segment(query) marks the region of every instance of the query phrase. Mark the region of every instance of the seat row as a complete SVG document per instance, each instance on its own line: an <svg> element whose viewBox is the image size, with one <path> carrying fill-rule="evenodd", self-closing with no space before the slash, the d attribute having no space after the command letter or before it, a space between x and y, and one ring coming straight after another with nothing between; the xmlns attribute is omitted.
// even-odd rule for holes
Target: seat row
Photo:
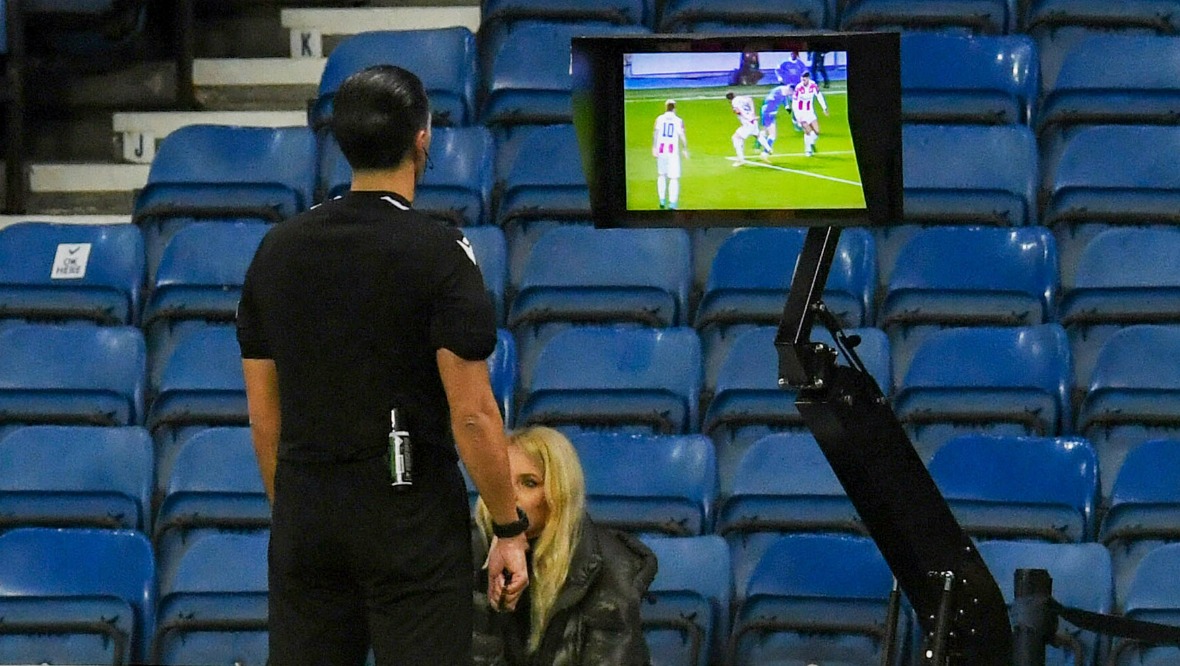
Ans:
<svg viewBox="0 0 1180 666"><path fill-rule="evenodd" d="M146 538L134 532L75 529L21 528L0 535L0 588L11 591L0 598L6 628L0 639L0 658L13 663L262 663L266 660L267 532L204 534L172 557L155 559ZM655 663L683 666L726 664L818 663L841 657L854 663L880 663L886 610L892 576L874 543L863 537L814 534L774 536L743 585L733 579L728 551L721 537L644 537L661 564L641 613L645 636ZM1113 585L1109 553L1098 544L1048 544L996 541L980 543L979 551L1009 606L1014 602L1013 582L1017 568L1044 568L1052 576L1054 597L1068 606L1094 612L1113 612ZM1136 568L1122 613L1127 617L1170 623L1180 622L1180 593L1174 571L1180 564L1180 543L1153 550ZM1062 621L1059 630L1066 640L1049 649L1049 663L1093 664L1109 654L1113 664L1162 663L1177 657L1177 649L1097 637ZM921 634L911 609L900 617L901 649L890 663L908 663L905 652L916 650Z"/></svg>

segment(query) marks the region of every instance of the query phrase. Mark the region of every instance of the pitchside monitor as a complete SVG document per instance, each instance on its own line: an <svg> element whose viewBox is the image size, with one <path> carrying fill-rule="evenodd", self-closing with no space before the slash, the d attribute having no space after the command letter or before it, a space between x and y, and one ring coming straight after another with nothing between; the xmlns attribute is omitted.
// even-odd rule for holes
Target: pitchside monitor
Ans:
<svg viewBox="0 0 1180 666"><path fill-rule="evenodd" d="M902 220L902 195L899 41L897 33L834 33L810 35L677 35L574 38L572 48L574 118L596 223L599 227L884 225Z"/></svg>

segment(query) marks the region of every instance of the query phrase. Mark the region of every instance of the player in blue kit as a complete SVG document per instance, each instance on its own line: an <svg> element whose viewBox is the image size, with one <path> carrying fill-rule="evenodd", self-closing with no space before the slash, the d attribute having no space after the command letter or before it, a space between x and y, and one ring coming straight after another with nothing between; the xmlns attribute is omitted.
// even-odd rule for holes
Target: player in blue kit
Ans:
<svg viewBox="0 0 1180 666"><path fill-rule="evenodd" d="M776 70L776 75L781 85L786 86L788 90L788 97L793 91L794 87L798 84L802 77L804 72L809 72L809 68L798 56L798 52L791 51L786 60L782 61ZM792 123L797 131L802 131L800 125L795 119L792 112Z"/></svg>
<svg viewBox="0 0 1180 666"><path fill-rule="evenodd" d="M789 112L792 93L791 87L784 85L780 85L771 89L764 99L761 108L761 118L762 128L759 135L766 140L766 145L772 149L777 135L777 126L776 119L780 108L786 107ZM771 150L764 150L763 154L768 156Z"/></svg>

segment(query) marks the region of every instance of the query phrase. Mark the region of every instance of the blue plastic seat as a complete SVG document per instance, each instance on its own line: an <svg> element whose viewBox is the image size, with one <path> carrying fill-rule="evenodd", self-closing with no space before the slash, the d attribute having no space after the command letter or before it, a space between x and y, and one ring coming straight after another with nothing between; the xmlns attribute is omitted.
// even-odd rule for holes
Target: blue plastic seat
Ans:
<svg viewBox="0 0 1180 666"><path fill-rule="evenodd" d="M1111 552L1115 577L1116 604L1121 608L1125 607L1126 595L1135 569L1147 553L1167 543L1180 541L1180 487L1174 482L1180 476L1180 439L1157 439L1144 442L1129 451L1115 479L1098 538Z"/></svg>
<svg viewBox="0 0 1180 666"><path fill-rule="evenodd" d="M168 476L162 501L157 512L153 529L159 552L169 551L193 532L220 529L256 530L268 528L270 523L270 505L265 493L250 433L249 427L209 427L196 432L179 447Z"/></svg>
<svg viewBox="0 0 1180 666"><path fill-rule="evenodd" d="M1037 540L1055 543L1084 542L1094 538L1098 489L1098 462L1094 450L1086 440L1078 438L1020 437L998 437L967 435L947 441L929 461L930 473L966 532L977 539Z"/></svg>
<svg viewBox="0 0 1180 666"><path fill-rule="evenodd" d="M492 355L488 359L489 372L492 389L505 424L511 426L515 408L515 396L519 379L519 362L514 339L509 331L500 328L497 333L497 343Z"/></svg>
<svg viewBox="0 0 1180 666"><path fill-rule="evenodd" d="M157 447L157 488L163 490L165 481L171 477L174 460L181 444L195 431L210 426L248 426L248 415L240 352L234 327L228 324L201 326L188 332L178 340L171 354L165 361L146 422Z"/></svg>
<svg viewBox="0 0 1180 666"><path fill-rule="evenodd" d="M88 320L111 325L137 324L145 270L144 245L139 228L126 224L100 225L60 224L30 222L13 224L0 230L0 319L53 320Z"/></svg>
<svg viewBox="0 0 1180 666"><path fill-rule="evenodd" d="M425 172L415 191L414 208L458 227L491 224L490 197L493 159L495 152L492 135L485 127L473 126L469 127L438 127L433 129L430 149L431 165ZM321 187L327 200L343 194L349 190L353 173L336 140L329 133L321 139Z"/></svg>
<svg viewBox="0 0 1180 666"><path fill-rule="evenodd" d="M1047 226L1099 221L1111 223L1175 223L1180 217L1180 173L1176 160L1180 150L1180 128L1156 126L1102 126L1080 130L1068 140L1057 165L1044 215ZM1136 155L1135 159L1111 161L1111 155Z"/></svg>
<svg viewBox="0 0 1180 666"><path fill-rule="evenodd" d="M908 125L903 128L904 209L907 221L931 224L983 224L995 226L1037 225L1036 187L1038 172L1038 157L1036 141L1031 129L1020 125L986 126L954 125Z"/></svg>
<svg viewBox="0 0 1180 666"><path fill-rule="evenodd" d="M881 643L888 596L892 588L892 574L873 541L864 537L817 534L792 534L779 537L766 551L753 573L746 588L745 599L738 611L730 643L730 663L738 666L777 663L881 664ZM902 636L908 631L904 616L899 631Z"/></svg>
<svg viewBox="0 0 1180 666"><path fill-rule="evenodd" d="M129 530L18 528L0 534L0 614L4 619L4 633L0 633L0 661L11 663L128 663L144 661L155 623L156 571L151 546L144 534Z"/></svg>
<svg viewBox="0 0 1180 666"><path fill-rule="evenodd" d="M0 415L0 424L43 424L134 425L142 422L144 414L146 349L143 337L138 329L125 326L102 327L78 324L46 324L12 323L0 327Z"/></svg>
<svg viewBox="0 0 1180 666"><path fill-rule="evenodd" d="M662 329L613 327L576 327L557 333L539 353L535 369L515 421L518 427L535 423L597 429L630 429L657 434L676 434L694 432L698 421L701 365L699 343L694 330L682 327Z"/></svg>
<svg viewBox="0 0 1180 666"><path fill-rule="evenodd" d="M753 442L770 433L795 430L804 431L806 427L795 405L796 391L783 389L778 383L777 353L774 344L777 327L756 327L740 335L733 344L719 372L715 391L707 407L701 431L713 438L718 448L718 464L723 494L731 486L734 472L745 451ZM877 328L848 329L848 335L859 335L863 341L855 350L884 393L889 396L891 372L888 343L884 333ZM811 339L834 347L830 336L825 329L816 328ZM838 362L847 366L847 360L841 357Z"/></svg>
<svg viewBox="0 0 1180 666"><path fill-rule="evenodd" d="M729 554L722 539L714 535L692 537L644 537L644 542L655 554L659 563L659 570L649 589L641 610L644 633L654 664L697 666L720 662L728 635L729 614L732 592Z"/></svg>
<svg viewBox="0 0 1180 666"><path fill-rule="evenodd" d="M502 229L493 225L463 227L463 232L471 244L487 290L491 297L496 311L497 323L502 325L505 320L507 277L507 243Z"/></svg>
<svg viewBox="0 0 1180 666"><path fill-rule="evenodd" d="M148 175L148 181L137 197L132 218L144 230L149 280L154 279L154 271L164 246L177 229L194 220L246 220L278 222L312 206L316 182L316 141L311 129L306 127L265 128L204 125L189 125L170 133L160 145Z"/></svg>
<svg viewBox="0 0 1180 666"><path fill-rule="evenodd" d="M1171 544L1157 549L1145 556L1135 571L1127 592L1123 614L1131 619L1171 625L1180 625L1180 576L1175 575L1180 568L1180 544ZM1180 647L1144 645L1130 640L1120 639L1113 642L1109 664L1116 666L1164 666L1175 663L1180 659Z"/></svg>
<svg viewBox="0 0 1180 666"><path fill-rule="evenodd" d="M1015 3L1007 0L850 0L845 4L840 21L840 29L846 31L880 30L884 29L953 31L977 34L1004 34L1016 26Z"/></svg>
<svg viewBox="0 0 1180 666"><path fill-rule="evenodd" d="M1025 35L977 36L930 32L905 32L901 36L902 115L904 123L1030 124L1034 117L1035 106L1040 89L1036 44Z"/></svg>
<svg viewBox="0 0 1180 666"><path fill-rule="evenodd" d="M711 32L724 28L758 31L769 29L786 30L797 30L835 27L836 4L827 0L790 0L786 2L776 2L772 0L743 0L739 2L719 2L707 0L669 0L663 4L659 27L659 32Z"/></svg>
<svg viewBox="0 0 1180 666"><path fill-rule="evenodd" d="M0 439L0 526L51 526L120 528L146 531L150 520L152 476L154 466L152 444L147 432L139 427L50 426L21 426Z"/></svg>
<svg viewBox="0 0 1180 666"><path fill-rule="evenodd" d="M652 435L605 433L575 433L571 438L580 458L585 476L587 492L587 508L596 523L640 534L659 533L674 536L693 536L708 533L711 527L717 482L713 442L701 435Z"/></svg>
<svg viewBox="0 0 1180 666"><path fill-rule="evenodd" d="M986 541L978 545L979 551L1011 609L1014 598L1014 578L1017 568L1047 569L1052 579L1054 599L1067 606L1098 613L1111 613L1113 606L1113 588L1110 554L1098 543L1054 544L1032 542ZM1067 644L1075 639L1083 651L1080 659L1074 659L1066 650L1051 646L1046 651L1046 666L1088 666L1096 663L1099 641L1094 634L1081 631L1063 619L1058 629L1058 636L1065 636Z"/></svg>
<svg viewBox="0 0 1180 666"><path fill-rule="evenodd" d="M164 248L140 326L145 330L151 368L159 371L173 344L184 331L209 322L230 323L234 321L247 268L270 225L258 222L195 222L179 230Z"/></svg>
<svg viewBox="0 0 1180 666"><path fill-rule="evenodd" d="M572 125L554 125L531 129L519 139L518 155L507 169L503 180L497 184L498 196L496 218L498 224L507 228L520 219L590 219L589 197L579 152L571 149L577 141Z"/></svg>
<svg viewBox="0 0 1180 666"><path fill-rule="evenodd" d="M1038 133L1060 133L1077 126L1116 124L1146 125L1153 124L1174 124L1176 115L1180 112L1180 78L1175 74L1180 66L1180 48L1172 37L1111 34L1103 34L1088 37L1067 53L1054 84L1048 88L1038 118ZM1150 67L1142 67L1143 62L1153 63Z"/></svg>
<svg viewBox="0 0 1180 666"><path fill-rule="evenodd" d="M248 533L213 533L200 536L174 557L161 560L159 608L152 663L169 664L264 664L267 658L267 606L268 590L267 571L268 531Z"/></svg>
<svg viewBox="0 0 1180 666"><path fill-rule="evenodd" d="M466 27L409 30L375 30L352 35L341 41L329 54L319 84L317 96L309 111L309 123L318 130L331 118L333 97L342 83L351 75L370 66L381 65L395 65L405 68L420 78L431 102L431 112L438 126L467 125L474 121L474 102L477 79L475 37Z"/></svg>
<svg viewBox="0 0 1180 666"><path fill-rule="evenodd" d="M1125 328L1111 336L1099 353L1086 395L1078 414L1077 432L1094 442L1103 472L1103 495L1109 495L1113 481L1128 451L1137 444L1152 439L1180 436L1180 327L1138 325Z"/></svg>
<svg viewBox="0 0 1180 666"><path fill-rule="evenodd" d="M889 279L880 315L880 324L889 336L894 361L895 381L901 382L915 350L932 331L951 326L1015 326L1047 323L1055 318L1059 288L1055 238L1044 227L999 228L953 227L931 227L917 232L902 246Z"/></svg>
<svg viewBox="0 0 1180 666"><path fill-rule="evenodd" d="M1112 228L1094 235L1078 259L1073 287L1064 294L1059 317L1069 335L1075 362L1074 388L1084 394L1101 347L1116 332L1127 325L1153 323L1180 324L1180 228Z"/></svg>
<svg viewBox="0 0 1180 666"><path fill-rule="evenodd" d="M939 446L955 435L970 433L1004 435L1054 436L1068 432L1072 421L1068 390L1070 359L1065 332L1057 323L1023 327L979 327L947 329L931 333L918 349L895 398L895 410L919 454L927 461Z"/></svg>
<svg viewBox="0 0 1180 666"><path fill-rule="evenodd" d="M494 127L572 122L570 51L571 39L576 36L625 34L638 35L650 33L650 29L638 24L621 25L596 21L573 22L529 19L512 22L488 36L485 30L487 49L484 80L486 84L480 116L481 124ZM557 147L578 157L574 142Z"/></svg>

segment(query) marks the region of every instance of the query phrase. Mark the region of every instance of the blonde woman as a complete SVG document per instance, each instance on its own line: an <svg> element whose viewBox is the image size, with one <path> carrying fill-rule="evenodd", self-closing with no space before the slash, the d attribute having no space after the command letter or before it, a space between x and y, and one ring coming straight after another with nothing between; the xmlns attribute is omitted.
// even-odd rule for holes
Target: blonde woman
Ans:
<svg viewBox="0 0 1180 666"><path fill-rule="evenodd" d="M490 607L482 594L477 593L474 649L476 664L503 666L644 666L651 662L640 624L640 603L658 568L655 555L634 536L594 525L585 512L585 486L580 462L570 441L558 431L547 427L533 427L510 434L508 452L517 505L526 513L530 525L526 533L530 546L528 562L531 583L512 612L498 612ZM477 522L486 539L491 533L491 519L481 499L477 507Z"/></svg>

